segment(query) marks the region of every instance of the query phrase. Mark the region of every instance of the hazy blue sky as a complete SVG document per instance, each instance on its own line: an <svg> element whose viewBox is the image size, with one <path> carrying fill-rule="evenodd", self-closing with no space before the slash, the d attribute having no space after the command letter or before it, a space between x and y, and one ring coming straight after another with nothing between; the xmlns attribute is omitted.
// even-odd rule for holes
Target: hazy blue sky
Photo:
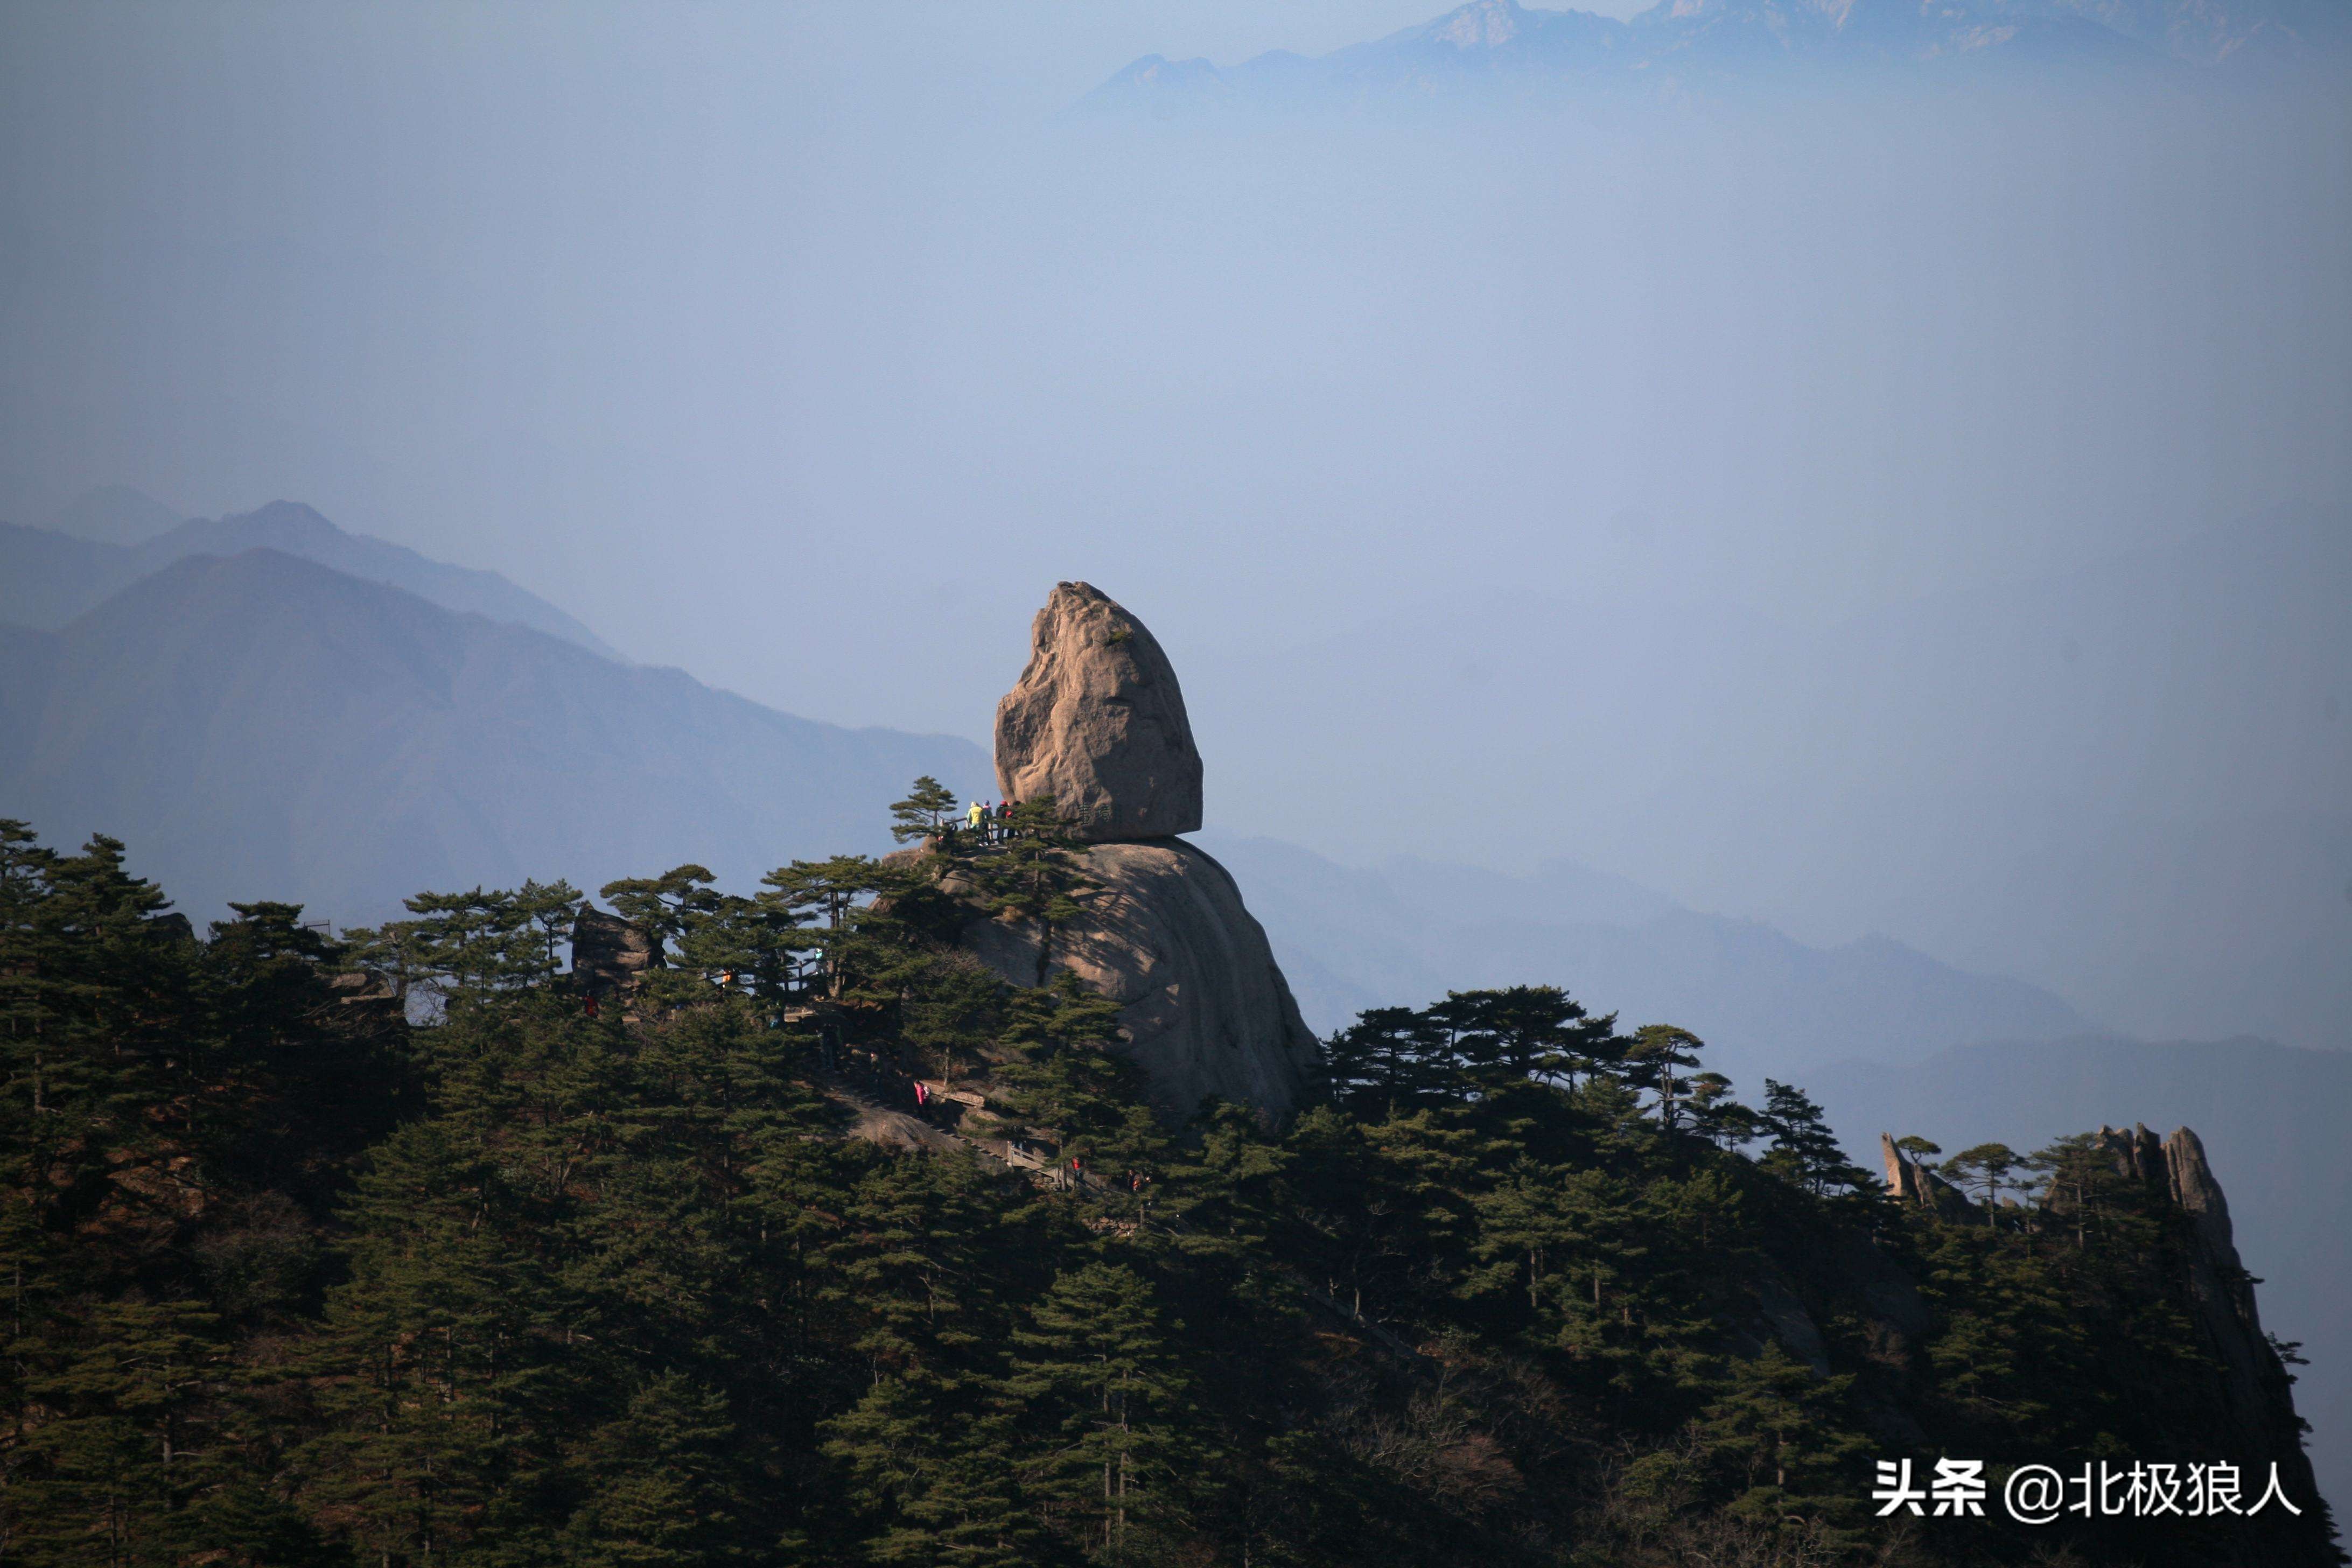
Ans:
<svg viewBox="0 0 2352 1568"><path fill-rule="evenodd" d="M1086 576L1141 612L1186 670L1210 757L1212 818L1362 859L1394 846L1494 862L1560 853L1826 941L1881 928L1958 959L2024 973L2131 1027L2226 1028L2284 972L2302 1000L2259 1023L2305 1043L2344 1043L2336 966L2352 910L2343 650L2326 596L2281 619L2258 583L2174 637L2193 534L2301 508L2275 572L2325 586L2352 483L2352 126L2340 84L2291 93L2126 92L2089 82L1494 118L1468 126L1365 119L1267 128L1101 124L1058 112L1133 57L1326 51L1433 15L1433 0L1381 4L8 6L0 24L0 516L34 522L82 487L121 480L203 515L288 497L446 560L496 568L573 611L626 652L813 717L982 734L1051 582ZM2291 882L2294 909L2223 997L2186 959Z"/></svg>

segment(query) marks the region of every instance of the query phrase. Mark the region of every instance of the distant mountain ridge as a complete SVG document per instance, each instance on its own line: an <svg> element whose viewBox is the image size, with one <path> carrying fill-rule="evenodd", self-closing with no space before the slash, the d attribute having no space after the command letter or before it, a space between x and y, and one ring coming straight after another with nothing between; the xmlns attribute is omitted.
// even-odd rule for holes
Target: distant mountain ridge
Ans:
<svg viewBox="0 0 2352 1568"><path fill-rule="evenodd" d="M1670 1021L1709 1040L1708 1061L1751 1088L1762 1071L1781 1075L1846 1056L1906 1062L1982 1038L2053 1039L2088 1033L2093 1026L2057 996L2023 982L1959 970L1883 936L1826 949L1806 946L1761 923L1696 912L1632 883L1564 861L1516 876L1400 857L1373 868L1344 868L1288 843L1207 836L1204 840L1248 890L1310 1026L1326 1035L1368 1006L1423 1004L1452 989L1524 983L1559 983L1591 1006L1619 1011L1625 1025Z"/></svg>
<svg viewBox="0 0 2352 1568"><path fill-rule="evenodd" d="M142 872L160 877L200 921L233 900L290 898L341 922L383 918L416 890L567 877L586 886L699 860L738 888L792 858L886 847L887 804L926 772L974 792L986 788L987 761L962 739L830 726L777 712L667 669L623 666L542 633L449 610L271 549L190 557L175 562L53 632L8 628L0 637L0 814L29 819L48 843L71 843L95 830L126 838Z"/></svg>
<svg viewBox="0 0 2352 1568"><path fill-rule="evenodd" d="M1633 560L1599 594L1482 593L1419 605L1315 640L1236 647L1187 673L1202 747L1258 805L1256 831L1347 861L1381 858L1380 845L1412 845L1439 858L1501 865L1562 855L1635 877L1692 908L1736 910L1825 950L1875 930L1977 973L2015 975L2063 996L2084 1016L2137 1037L2254 1034L2315 1047L2352 1046L2352 702L2351 519L2341 509L2292 508L2065 569L1948 588L1841 617L1773 616L1752 605L1682 591L1666 565ZM1330 780L1350 781L1344 815L1322 806ZM1475 778L1480 812L1448 804Z"/></svg>
<svg viewBox="0 0 2352 1568"><path fill-rule="evenodd" d="M623 657L572 616L492 572L448 565L396 544L341 530L307 504L280 500L245 514L185 521L155 533L166 510L134 491L116 487L83 497L60 521L101 537L0 523L0 620L54 630L138 580L191 554L229 555L257 547L275 549L365 580L390 584L447 608L538 630L616 660Z"/></svg>
<svg viewBox="0 0 2352 1568"><path fill-rule="evenodd" d="M1538 90L1563 85L1630 84L1712 76L1734 78L1781 63L1914 68L1972 59L2121 68L2294 58L2343 43L2346 24L2339 8L2278 0L1969 0L1928 5L1896 0L1663 0L1626 21L1577 10L1530 9L1512 0L1473 0L1430 22L1313 58L1278 49L1222 69L1208 60L1145 56L1117 73L1083 101L1088 110L1171 111L1216 106L1297 107L1402 94L1421 99L1466 89Z"/></svg>
<svg viewBox="0 0 2352 1568"><path fill-rule="evenodd" d="M2103 1121L2197 1128L2228 1188L2246 1264L2265 1278L2263 1312L2277 1333L2306 1342L2297 1407L2315 1427L2310 1447L2325 1496L2352 1497L2352 1326L2339 1306L2352 1279L2352 1154L2341 1134L2352 1112L2352 1051L2300 1049L2257 1037L2152 1045L2096 1030L2058 997L2031 984L1952 967L1882 936L1822 949L1798 942L1763 924L1696 913L1624 879L1560 860L1511 875L1401 857L1367 868L1341 866L1287 843L1204 837L1249 893L1310 1026L1326 1034L1363 1006L1425 1003L1451 989L1528 982L1559 983L1596 1010L1617 1010L1623 1026L1663 1020L1691 1028L1707 1041L1706 1065L1728 1072L1741 1099L1760 1095L1764 1075L1794 1080L1821 1101L1852 1157L1874 1171L1879 1132L1941 1139L1948 1152L1993 1138L2027 1152Z"/></svg>
<svg viewBox="0 0 2352 1568"><path fill-rule="evenodd" d="M343 533L309 508L282 503L243 517L183 524L141 548L101 547L37 529L0 531L15 599L46 583L47 628L0 634L0 808L61 839L100 829L125 837L200 909L250 896L297 897L342 921L381 916L420 888L556 875L603 879L698 858L740 887L790 856L873 845L883 804L925 771L971 794L992 794L986 758L966 742L814 725L700 686L678 672L629 669L494 616L504 583ZM1559 861L1516 877L1403 858L1356 870L1275 840L1212 838L1263 911L1311 1025L1327 1033L1368 1005L1424 1002L1448 987L1554 979L1639 1021L1674 1020L1719 1040L1727 1069L1864 1054L1913 1058L1970 1039L2056 1037L2093 1027L2065 1004L2027 984L1958 971L1885 938L1817 950L1756 922L1699 914L1633 882ZM438 589L441 604L362 580L388 567ZM167 564L75 616L65 613L142 563ZM479 619L446 607L468 593L489 605Z"/></svg>

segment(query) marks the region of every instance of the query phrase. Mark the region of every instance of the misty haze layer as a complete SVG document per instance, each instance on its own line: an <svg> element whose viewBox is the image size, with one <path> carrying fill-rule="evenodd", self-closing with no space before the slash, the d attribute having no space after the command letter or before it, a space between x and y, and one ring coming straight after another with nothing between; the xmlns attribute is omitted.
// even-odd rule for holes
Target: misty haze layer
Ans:
<svg viewBox="0 0 2352 1568"><path fill-rule="evenodd" d="M513 579L626 652L818 721L981 736L1044 585L1084 576L1137 608L1197 686L1213 828L1281 836L1353 865L1414 851L1510 868L1558 855L1824 943L1881 931L1942 958L2047 985L2101 1025L2171 1036L2259 1029L2299 1045L2344 1044L2352 867L2341 599L2352 406L2352 126L2334 65L2280 79L2023 76L1467 113L1175 124L1064 112L1137 56L1330 50L1425 17L1420 7L1343 6L1310 24L1202 5L1111 22L1073 5L976 17L953 7L320 11L263 7L11 13L5 55L0 516L38 523L90 484L133 482L190 516L299 496L351 528Z"/></svg>

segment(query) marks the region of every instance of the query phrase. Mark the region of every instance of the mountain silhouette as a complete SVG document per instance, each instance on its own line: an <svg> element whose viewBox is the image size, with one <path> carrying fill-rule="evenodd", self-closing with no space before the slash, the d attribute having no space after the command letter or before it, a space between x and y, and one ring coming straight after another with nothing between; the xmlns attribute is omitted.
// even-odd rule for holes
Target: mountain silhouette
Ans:
<svg viewBox="0 0 2352 1568"><path fill-rule="evenodd" d="M1314 58L1276 50L1223 69L1208 60L1145 56L1118 72L1082 101L1087 110L1168 114L1221 107L1295 109L1346 103L1522 95L1614 85L1647 93L1663 82L1757 80L1784 64L1940 70L1986 62L2118 73L2296 58L2341 46L2346 29L2340 8L2286 0L2133 0L2105 5L2073 0L1971 0L1927 7L1896 0L1664 0L1625 21L1577 10L1529 9L1512 0L1474 0L1432 21Z"/></svg>
<svg viewBox="0 0 2352 1568"><path fill-rule="evenodd" d="M2352 1112L2352 1051L2299 1049L2252 1037L2189 1043L2157 1043L2087 1036L2067 1039L1981 1044L1948 1049L1914 1065L1853 1060L1813 1068L1804 1077L1853 1155L1874 1164L1879 1132L1939 1139L1947 1151L1991 1138L2024 1151L2102 1122L2143 1122L2162 1131L2184 1123L2194 1125L2225 1183L2245 1265L2263 1279L2262 1310L2266 1326L2284 1339L2302 1342L2309 1365L2298 1372L2297 1406L2314 1428L2309 1446L2323 1495L2339 1500L2352 1496L2352 1318L2342 1306L2352 1288L2352 1154L2342 1131Z"/></svg>
<svg viewBox="0 0 2352 1568"><path fill-rule="evenodd" d="M86 496L61 521L88 526L67 532L0 523L0 619L53 630L127 586L179 559L199 554L224 556L259 547L274 549L365 580L391 584L442 606L539 630L617 660L622 657L572 616L495 574L436 562L403 546L343 531L306 504L280 500L245 514L185 521L134 543L110 542L152 528L163 510L134 492L115 487Z"/></svg>
<svg viewBox="0 0 2352 1568"><path fill-rule="evenodd" d="M28 819L53 844L100 830L130 840L141 872L159 877L199 921L235 900L293 898L341 922L383 918L414 891L568 877L591 890L603 880L698 860L740 889L790 858L887 846L885 807L920 773L977 793L988 776L986 758L968 742L805 721L707 687L674 669L623 666L542 633L451 610L271 549L180 559L55 632L7 628L0 652L0 813Z"/></svg>
<svg viewBox="0 0 2352 1568"><path fill-rule="evenodd" d="M1709 1040L1708 1062L1746 1084L1844 1057L1903 1062L1984 1038L2053 1039L2087 1033L2092 1026L2059 997L2024 982L1960 970L1883 936L1818 949L1759 922L1694 911L1634 884L1562 860L1514 875L1401 856L1371 868L1347 868L1278 840L1210 837L1211 848L1251 893L1309 1025L1326 1035L1368 1006L1421 1005L1448 989L1541 981L1562 983L1595 1009L1618 1010L1627 1026L1668 1020Z"/></svg>
<svg viewBox="0 0 2352 1568"><path fill-rule="evenodd" d="M53 845L101 830L128 840L133 869L156 878L201 922L233 900L290 898L342 924L383 919L414 891L566 877L583 889L695 860L738 890L787 859L887 847L883 806L925 773L965 795L993 794L988 758L967 740L813 723L704 686L679 671L623 665L541 631L451 609L271 548L182 556L53 629L0 625L0 816L26 818ZM2250 1266L2295 1277L2279 1300L2284 1331L2335 1352L2324 1310L2347 1274L2341 1249L2296 1250L2306 1237L2340 1233L2352 1164L2318 1133L2347 1113L2341 1053L2294 1052L2258 1040L2160 1050L2105 1037L2047 990L1950 965L1885 938L1811 947L1763 924L1697 912L1624 879L1557 860L1513 875L1402 857L1349 868L1279 841L1207 837L1257 910L1310 1025L1326 1033L1360 1009L1486 984L1557 983L1626 1024L1673 1021L1708 1039L1707 1058L1754 1096L1765 1073L1818 1086L1842 1135L1861 1153L1882 1129L1951 1136L1991 1128L2025 1144L2099 1117L2193 1120L2210 1133L2246 1226ZM2306 1376L2324 1481L2339 1489L2352 1472L2342 1429L2352 1382L2330 1352ZM9 530L0 545L85 595L122 563L44 530ZM2295 1137L2264 1137L2261 1104L2292 1107ZM298 516L277 525L315 542L319 527ZM2231 1117L2187 1110L2232 1094ZM2152 1103L2147 1072L2168 1073Z"/></svg>

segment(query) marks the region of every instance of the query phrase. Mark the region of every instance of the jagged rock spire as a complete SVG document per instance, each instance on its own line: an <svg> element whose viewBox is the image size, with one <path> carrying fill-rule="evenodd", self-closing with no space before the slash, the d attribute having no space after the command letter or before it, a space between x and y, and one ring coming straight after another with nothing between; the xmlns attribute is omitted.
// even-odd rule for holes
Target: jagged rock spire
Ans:
<svg viewBox="0 0 2352 1568"><path fill-rule="evenodd" d="M1890 1133L1881 1132L1881 1149L1889 1193L1900 1203L1931 1209L1947 1217L1960 1218L1981 1215L1977 1205L1943 1178L1899 1148Z"/></svg>

